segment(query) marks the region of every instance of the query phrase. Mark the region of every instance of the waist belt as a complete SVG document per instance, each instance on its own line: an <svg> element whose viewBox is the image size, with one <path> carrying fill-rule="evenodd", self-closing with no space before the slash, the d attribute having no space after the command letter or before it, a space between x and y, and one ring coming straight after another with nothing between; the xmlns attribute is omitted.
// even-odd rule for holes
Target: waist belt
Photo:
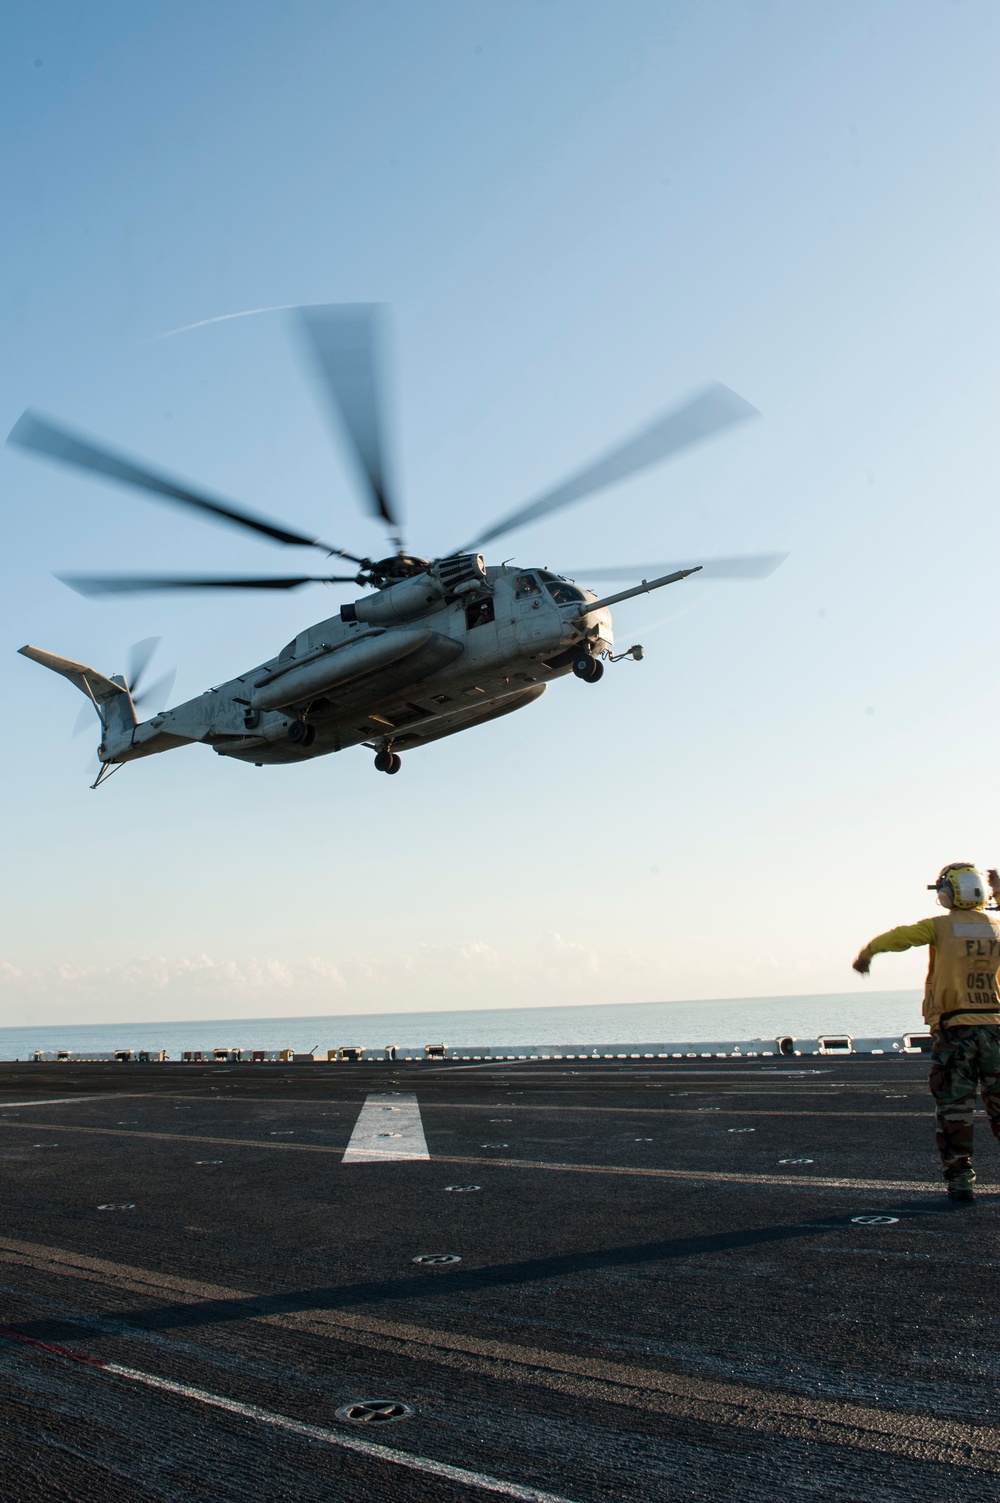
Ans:
<svg viewBox="0 0 1000 1503"><path fill-rule="evenodd" d="M1000 1002L996 1006L985 1008L978 1008L968 1007L955 1009L940 1015L936 1021L936 1026L942 1026L950 1018L972 1014L977 1015L989 1015L995 1018L1000 1024Z"/></svg>

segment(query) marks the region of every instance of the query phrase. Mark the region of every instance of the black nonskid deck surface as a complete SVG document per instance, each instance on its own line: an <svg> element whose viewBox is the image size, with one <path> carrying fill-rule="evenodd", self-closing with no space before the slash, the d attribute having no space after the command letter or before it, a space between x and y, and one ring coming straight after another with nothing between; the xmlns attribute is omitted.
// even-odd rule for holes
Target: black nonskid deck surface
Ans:
<svg viewBox="0 0 1000 1503"><path fill-rule="evenodd" d="M924 1060L874 1059L580 1065L0 1066L0 1472L5 1503L33 1500L442 1500L555 1497L577 1503L689 1500L980 1500L996 1491L1000 1460L996 1343L998 1191L996 1144L978 1127L981 1194L973 1207L952 1206L940 1189ZM341 1157L369 1092L416 1093L430 1159L344 1164ZM400 1401L414 1412L400 1421L348 1424L335 1411L368 1398ZM426 1253L458 1255L460 1263L414 1264Z"/></svg>

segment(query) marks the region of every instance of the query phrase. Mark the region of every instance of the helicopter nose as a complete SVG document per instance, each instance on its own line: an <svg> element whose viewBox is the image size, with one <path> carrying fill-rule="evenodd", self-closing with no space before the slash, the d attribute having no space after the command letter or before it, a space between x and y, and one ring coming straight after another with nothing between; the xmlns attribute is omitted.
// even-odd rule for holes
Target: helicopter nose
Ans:
<svg viewBox="0 0 1000 1503"><path fill-rule="evenodd" d="M601 651L613 647L614 637L610 609L604 608L587 616L587 635L590 640L601 644L596 650Z"/></svg>

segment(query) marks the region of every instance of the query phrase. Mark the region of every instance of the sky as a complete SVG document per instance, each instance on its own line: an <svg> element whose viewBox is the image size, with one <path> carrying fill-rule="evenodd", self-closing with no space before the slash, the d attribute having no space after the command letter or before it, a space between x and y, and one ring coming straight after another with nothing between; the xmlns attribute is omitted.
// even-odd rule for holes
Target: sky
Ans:
<svg viewBox="0 0 1000 1503"><path fill-rule="evenodd" d="M713 378L742 393L763 418L498 542L496 555L585 577L587 565L783 550L788 560L764 582L687 582L614 609L618 643L643 642L645 661L611 666L598 686L562 679L526 711L412 754L397 778L377 775L363 747L294 767L255 769L196 745L137 763L91 793L94 734L72 739L81 700L69 684L15 654L25 641L114 672L137 640L159 635L158 665L178 667L174 704L265 659L355 591L85 601L56 581L53 571L313 571L316 560L148 502L121 488L1 450L0 702L4 705L0 995L6 1024L321 1014L878 991L918 984L925 956L881 957L865 981L849 961L871 935L934 911L926 886L949 859L1000 865L994 750L1000 725L995 660L999 8L990 0L615 0L282 0L9 0L0 13L0 428L31 406L126 452L363 553L381 547L297 353L289 304L384 302L391 316L391 446L410 546L428 556L448 550Z"/></svg>

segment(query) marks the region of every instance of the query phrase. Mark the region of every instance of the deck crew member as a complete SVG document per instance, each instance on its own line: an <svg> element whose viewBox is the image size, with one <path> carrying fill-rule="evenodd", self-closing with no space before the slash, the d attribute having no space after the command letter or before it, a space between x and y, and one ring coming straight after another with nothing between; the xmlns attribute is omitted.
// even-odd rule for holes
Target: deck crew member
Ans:
<svg viewBox="0 0 1000 1503"><path fill-rule="evenodd" d="M994 1136L1000 1140L1000 923L984 911L988 881L971 863L953 863L943 868L930 890L935 890L945 914L913 925L897 927L870 940L853 962L854 970L867 975L873 955L928 944L930 951L922 1014L932 1036L932 1063L929 1084L937 1106L937 1141L949 1196L956 1201L972 1202L975 1173L972 1166L974 1106L978 1085ZM987 875L994 899L1000 898L1000 875L993 869Z"/></svg>

